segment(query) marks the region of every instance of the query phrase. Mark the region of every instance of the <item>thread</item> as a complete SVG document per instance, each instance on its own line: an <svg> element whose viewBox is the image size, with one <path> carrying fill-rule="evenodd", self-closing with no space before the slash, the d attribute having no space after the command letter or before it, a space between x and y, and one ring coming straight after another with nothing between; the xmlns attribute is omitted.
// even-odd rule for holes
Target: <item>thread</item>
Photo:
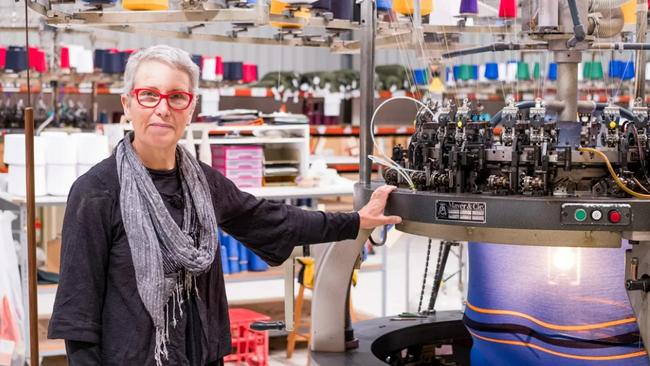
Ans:
<svg viewBox="0 0 650 366"><path fill-rule="evenodd" d="M224 72L224 68L222 58L221 56L216 56L215 59L215 73L217 76L217 78L221 78L223 79Z"/></svg>
<svg viewBox="0 0 650 366"><path fill-rule="evenodd" d="M635 73L635 67L634 62L630 60L630 61L622 63L622 69L623 67L622 74L622 80L630 80L634 79Z"/></svg>
<svg viewBox="0 0 650 366"><path fill-rule="evenodd" d="M523 81L530 80L530 71L529 64L525 62L518 62L517 65L517 80Z"/></svg>
<svg viewBox="0 0 650 366"><path fill-rule="evenodd" d="M610 60L609 63L608 73L608 77L611 79L615 78L620 80L623 76L624 62L619 60Z"/></svg>
<svg viewBox="0 0 650 366"><path fill-rule="evenodd" d="M579 76L582 78L578 80L584 79L582 80L590 80L591 78L593 63L588 61L582 63L582 73L579 72Z"/></svg>
<svg viewBox="0 0 650 366"><path fill-rule="evenodd" d="M69 48L65 47L61 47L60 54L60 68L65 69L70 68L70 61Z"/></svg>
<svg viewBox="0 0 650 366"><path fill-rule="evenodd" d="M552 63L549 65L548 78L551 81L556 81L557 79L557 63Z"/></svg>
<svg viewBox="0 0 650 366"><path fill-rule="evenodd" d="M243 64L243 77L242 79L244 83L249 83L257 81L257 65L253 64Z"/></svg>
<svg viewBox="0 0 650 366"><path fill-rule="evenodd" d="M459 13L464 14L478 14L478 1L476 0L461 0Z"/></svg>
<svg viewBox="0 0 650 366"><path fill-rule="evenodd" d="M353 7L354 5L354 1L340 0L332 0L331 5L331 10L333 14L334 18L338 19L353 20L354 15L354 11Z"/></svg>
<svg viewBox="0 0 650 366"><path fill-rule="evenodd" d="M621 6L621 10L623 14L623 18L624 24L629 25L635 25L636 23L636 6L637 0L630 0Z"/></svg>
<svg viewBox="0 0 650 366"><path fill-rule="evenodd" d="M27 66L27 53L24 47L11 46L7 49L6 56L6 64L5 69L10 70L14 72L20 72L26 70Z"/></svg>
<svg viewBox="0 0 650 366"><path fill-rule="evenodd" d="M378 12L379 11L388 11L392 9L392 1L390 0L377 0L376 4Z"/></svg>
<svg viewBox="0 0 650 366"><path fill-rule="evenodd" d="M516 18L517 16L517 1L515 0L502 0L500 1L499 10L499 17L504 18Z"/></svg>
<svg viewBox="0 0 650 366"><path fill-rule="evenodd" d="M94 68L99 70L103 70L106 57L105 55L106 55L108 51L104 49L95 49L93 55L93 60Z"/></svg>
<svg viewBox="0 0 650 366"><path fill-rule="evenodd" d="M418 0L393 0L393 10L400 14L408 16L413 14L414 10L414 1L420 1L420 15L425 16L431 13L433 9L433 0L426 0L422 1Z"/></svg>
<svg viewBox="0 0 650 366"><path fill-rule="evenodd" d="M486 64L485 65L485 71L484 75L487 80L498 80L499 78L499 65L496 63L488 63Z"/></svg>
<svg viewBox="0 0 650 366"><path fill-rule="evenodd" d="M413 72L414 80L416 85L428 85L429 76L427 70L425 69L414 69Z"/></svg>

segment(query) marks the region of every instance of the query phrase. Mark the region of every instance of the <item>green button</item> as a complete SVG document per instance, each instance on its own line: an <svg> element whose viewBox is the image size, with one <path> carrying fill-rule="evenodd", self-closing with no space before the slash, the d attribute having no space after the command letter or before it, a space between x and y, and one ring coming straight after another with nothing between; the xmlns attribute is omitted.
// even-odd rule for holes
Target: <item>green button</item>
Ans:
<svg viewBox="0 0 650 366"><path fill-rule="evenodd" d="M586 220L587 216L587 214L585 210L583 209L577 209L574 214L575 220L581 222Z"/></svg>

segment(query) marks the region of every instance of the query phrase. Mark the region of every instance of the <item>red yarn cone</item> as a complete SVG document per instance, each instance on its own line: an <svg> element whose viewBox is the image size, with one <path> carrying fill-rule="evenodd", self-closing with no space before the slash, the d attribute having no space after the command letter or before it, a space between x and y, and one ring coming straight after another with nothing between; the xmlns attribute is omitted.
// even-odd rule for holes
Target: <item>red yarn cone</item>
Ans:
<svg viewBox="0 0 650 366"><path fill-rule="evenodd" d="M66 69L70 68L69 48L65 47L61 47L60 52L60 68L62 69Z"/></svg>
<svg viewBox="0 0 650 366"><path fill-rule="evenodd" d="M517 4L516 0L502 0L500 1L499 10L499 17L504 18L516 18L517 14Z"/></svg>
<svg viewBox="0 0 650 366"><path fill-rule="evenodd" d="M222 57L218 56L217 56L214 58L216 59L215 66L215 74L219 76L223 76L224 72L223 62L222 61Z"/></svg>
<svg viewBox="0 0 650 366"><path fill-rule="evenodd" d="M0 47L0 69L4 69L6 64L6 53L7 49L3 47Z"/></svg>

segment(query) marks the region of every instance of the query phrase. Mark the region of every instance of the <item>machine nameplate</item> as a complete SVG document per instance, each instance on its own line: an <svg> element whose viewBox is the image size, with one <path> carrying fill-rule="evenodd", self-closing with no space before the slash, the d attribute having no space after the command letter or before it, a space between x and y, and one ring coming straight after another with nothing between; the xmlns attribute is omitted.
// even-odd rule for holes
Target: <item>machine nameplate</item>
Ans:
<svg viewBox="0 0 650 366"><path fill-rule="evenodd" d="M437 220L478 223L486 223L486 202L480 202L456 201L436 200L436 211L435 216Z"/></svg>

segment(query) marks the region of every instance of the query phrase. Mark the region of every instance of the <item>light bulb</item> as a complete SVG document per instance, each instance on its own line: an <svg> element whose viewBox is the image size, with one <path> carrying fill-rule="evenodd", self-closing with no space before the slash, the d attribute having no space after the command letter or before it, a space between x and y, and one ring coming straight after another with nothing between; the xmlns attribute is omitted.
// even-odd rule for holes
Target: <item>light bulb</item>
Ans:
<svg viewBox="0 0 650 366"><path fill-rule="evenodd" d="M548 247L547 268L547 280L550 285L567 285L576 286L580 284L581 278L581 248L559 247Z"/></svg>
<svg viewBox="0 0 650 366"><path fill-rule="evenodd" d="M553 251L552 258L552 263L556 270L565 271L571 270L575 267L576 263L576 254L575 249L569 248L557 248Z"/></svg>

